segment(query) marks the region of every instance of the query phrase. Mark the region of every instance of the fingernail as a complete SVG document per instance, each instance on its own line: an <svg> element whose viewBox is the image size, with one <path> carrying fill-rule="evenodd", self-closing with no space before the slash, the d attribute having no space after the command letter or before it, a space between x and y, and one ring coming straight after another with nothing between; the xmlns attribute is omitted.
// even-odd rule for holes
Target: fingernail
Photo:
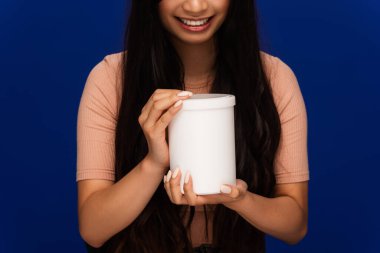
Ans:
<svg viewBox="0 0 380 253"><path fill-rule="evenodd" d="M166 176L165 174L163 181L163 183L166 183Z"/></svg>
<svg viewBox="0 0 380 253"><path fill-rule="evenodd" d="M188 91L181 91L181 92L176 95L181 97L184 96L191 96L194 94L192 92Z"/></svg>
<svg viewBox="0 0 380 253"><path fill-rule="evenodd" d="M169 182L171 178L172 174L171 170L169 170L169 172L167 174L167 178L166 182Z"/></svg>
<svg viewBox="0 0 380 253"><path fill-rule="evenodd" d="M231 191L231 188L225 185L222 185L220 189L222 193L228 193L226 194L231 193L232 189Z"/></svg>
<svg viewBox="0 0 380 253"><path fill-rule="evenodd" d="M176 168L174 171L173 175L172 176L173 179L175 179L178 174L179 170L179 168Z"/></svg>
<svg viewBox="0 0 380 253"><path fill-rule="evenodd" d="M182 102L182 100L177 101L174 105L174 107L178 107Z"/></svg>
<svg viewBox="0 0 380 253"><path fill-rule="evenodd" d="M190 178L190 174L188 170L186 173L185 180L185 184L187 184L188 183Z"/></svg>

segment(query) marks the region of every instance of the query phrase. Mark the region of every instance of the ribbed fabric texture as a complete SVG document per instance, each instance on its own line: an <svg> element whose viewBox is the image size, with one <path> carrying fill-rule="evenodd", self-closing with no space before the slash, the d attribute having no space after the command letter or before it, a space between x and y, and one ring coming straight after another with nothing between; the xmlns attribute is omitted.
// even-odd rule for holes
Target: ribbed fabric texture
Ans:
<svg viewBox="0 0 380 253"><path fill-rule="evenodd" d="M276 106L280 116L282 132L278 150L275 159L275 170L276 180L278 184L285 183L292 183L305 181L309 180L309 171L307 147L307 116L306 109L302 94L296 77L293 71L283 61L276 57L272 57L267 54L263 57L267 63L266 66L270 74L271 85Z"/></svg>
<svg viewBox="0 0 380 253"><path fill-rule="evenodd" d="M122 54L118 53L107 56L93 68L88 77L82 95L78 112L77 131L77 168L76 181L91 179L115 180L114 163L114 143L118 106L121 99L121 70L120 66ZM280 143L275 159L275 176L278 184L300 182L309 180L309 173L307 149L307 118L305 105L298 82L294 73L283 61L266 53L262 52L264 67L270 81L276 106L280 116L282 132ZM205 240L203 232L205 228L202 211L204 206L196 206L197 215L194 217L192 235L193 245L198 245L209 242ZM189 89L195 93L208 93L207 87L205 90ZM209 231L210 239L213 231Z"/></svg>
<svg viewBox="0 0 380 253"><path fill-rule="evenodd" d="M121 96L121 70L120 66L121 60L121 52L107 56L93 68L88 77L82 95L78 112L77 131L77 170L76 181L87 179L101 179L114 181L115 177L114 166L114 140L118 106ZM282 131L279 148L275 160L275 173L278 184L305 181L309 180L309 174L307 150L307 118L305 105L298 82L294 73L283 61L266 53L262 52L264 66L271 82L275 103L280 116ZM194 93L203 93L206 91L194 90ZM204 210L199 206L196 210Z"/></svg>

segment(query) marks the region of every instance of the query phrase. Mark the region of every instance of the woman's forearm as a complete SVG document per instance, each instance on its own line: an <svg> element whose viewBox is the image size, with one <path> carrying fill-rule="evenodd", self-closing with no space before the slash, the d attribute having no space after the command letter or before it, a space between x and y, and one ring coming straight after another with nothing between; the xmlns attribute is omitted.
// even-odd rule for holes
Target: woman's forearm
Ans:
<svg viewBox="0 0 380 253"><path fill-rule="evenodd" d="M297 243L306 235L307 229L307 212L302 209L293 198L287 196L283 196L272 198L266 198L248 191L243 199L231 204L227 204L226 206L234 210L253 226L260 230L289 244L293 244Z"/></svg>
<svg viewBox="0 0 380 253"><path fill-rule="evenodd" d="M143 210L153 195L159 185L162 181L163 176L165 172L162 168L155 168L147 159L143 159L140 163L119 181L106 189L97 191L88 198L79 212L79 224L82 238L93 247L100 247L110 238L115 234L131 224Z"/></svg>

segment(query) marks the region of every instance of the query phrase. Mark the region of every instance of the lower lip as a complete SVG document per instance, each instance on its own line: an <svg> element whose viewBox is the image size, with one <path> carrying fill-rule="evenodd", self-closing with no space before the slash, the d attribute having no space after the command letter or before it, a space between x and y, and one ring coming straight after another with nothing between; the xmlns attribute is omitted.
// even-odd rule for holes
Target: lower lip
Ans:
<svg viewBox="0 0 380 253"><path fill-rule="evenodd" d="M185 24L178 20L177 20L183 28L189 31L197 32L201 32L206 30L210 25L212 19L211 17L208 21L208 22L201 26L189 26Z"/></svg>

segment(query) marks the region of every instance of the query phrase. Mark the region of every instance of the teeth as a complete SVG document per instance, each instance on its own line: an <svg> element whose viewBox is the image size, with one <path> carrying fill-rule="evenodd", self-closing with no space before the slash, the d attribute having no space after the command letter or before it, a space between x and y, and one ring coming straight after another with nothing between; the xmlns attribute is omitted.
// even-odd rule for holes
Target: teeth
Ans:
<svg viewBox="0 0 380 253"><path fill-rule="evenodd" d="M180 18L181 21L185 24L191 26L200 26L205 24L210 19L208 18L203 20L197 21L193 21Z"/></svg>

